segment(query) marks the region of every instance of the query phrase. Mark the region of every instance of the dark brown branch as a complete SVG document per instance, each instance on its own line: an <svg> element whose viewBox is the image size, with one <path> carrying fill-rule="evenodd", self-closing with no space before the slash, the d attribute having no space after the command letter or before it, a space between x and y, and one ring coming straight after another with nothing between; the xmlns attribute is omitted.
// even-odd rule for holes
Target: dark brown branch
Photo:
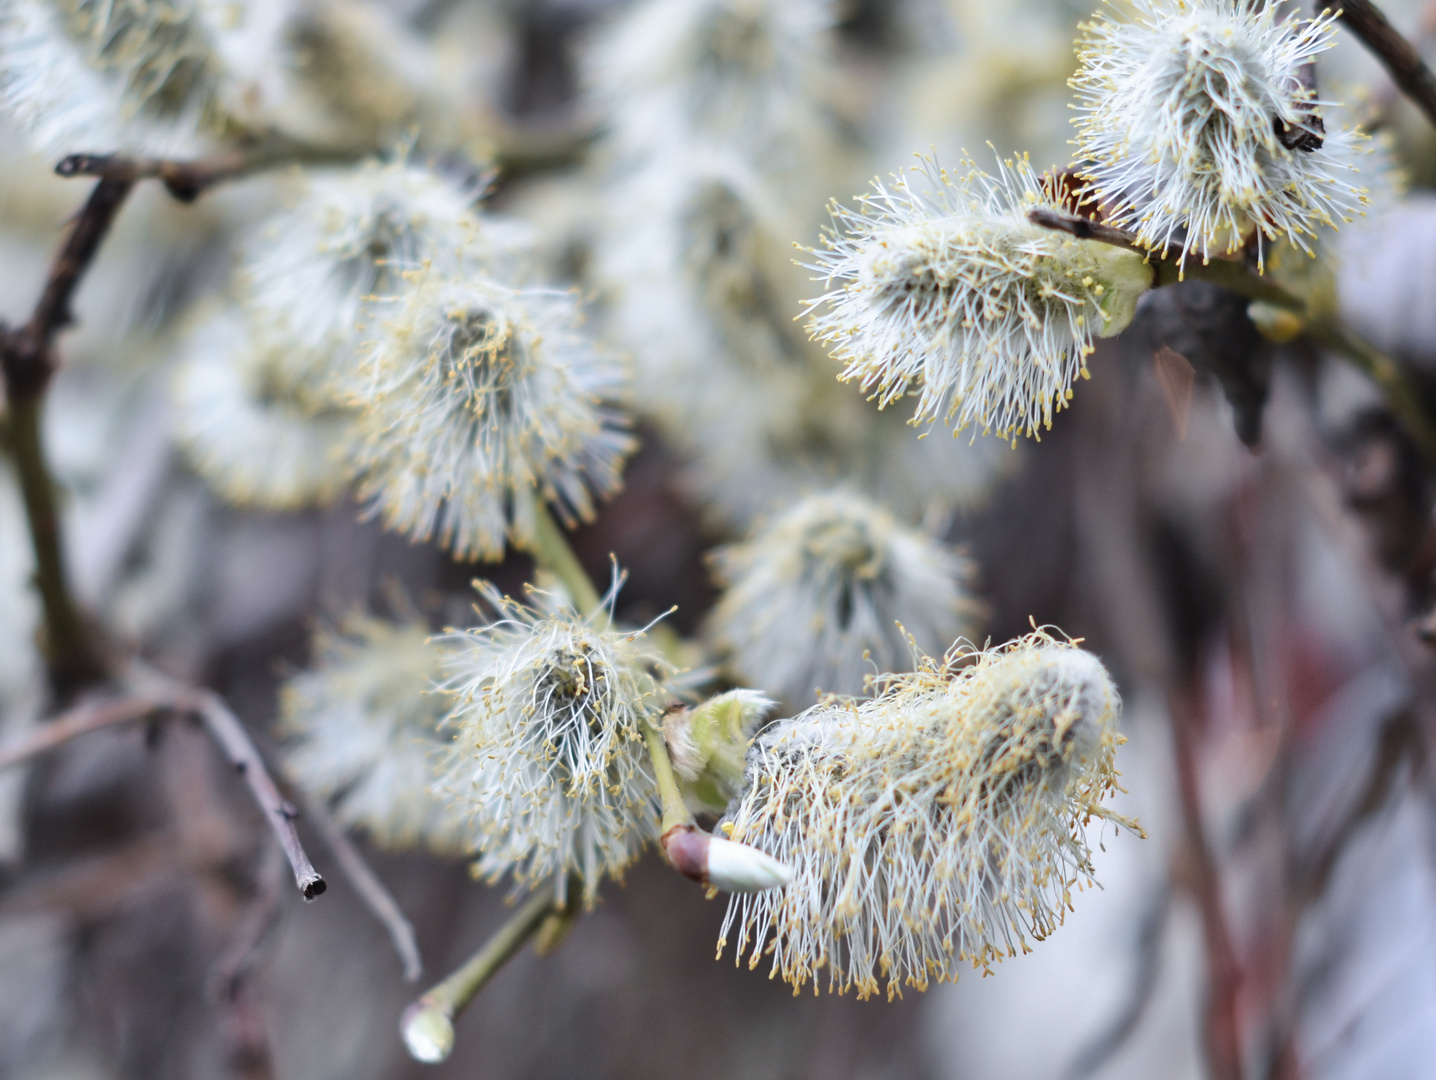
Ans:
<svg viewBox="0 0 1436 1080"><path fill-rule="evenodd" d="M59 716L24 739L15 741L0 750L0 771L51 751L82 735L110 727L142 720L160 711L185 709L186 705L173 699L159 700L148 697L128 697L123 699L84 703Z"/></svg>
<svg viewBox="0 0 1436 1080"><path fill-rule="evenodd" d="M323 878L313 867L299 839L293 823L298 814L297 809L282 798L257 749L238 719L218 695L208 690L199 693L195 710L218 745L249 788L290 863L298 887L305 900L312 900L324 892L327 886Z"/></svg>
<svg viewBox="0 0 1436 1080"><path fill-rule="evenodd" d="M333 150L281 142L234 150L208 159L181 161L114 154L72 154L61 160L54 171L62 177L95 177L110 183L132 184L147 179L158 179L175 200L190 204L215 184L284 165L300 163L315 165L353 162L357 155L350 150Z"/></svg>
<svg viewBox="0 0 1436 1080"><path fill-rule="evenodd" d="M305 820L318 832L345 876L354 887L363 903L385 928L401 961L406 981L417 982L424 972L414 929L394 898L357 848L319 800L300 794Z"/></svg>
<svg viewBox="0 0 1436 1080"><path fill-rule="evenodd" d="M1342 0L1338 14L1341 22L1357 36L1387 71L1398 88L1420 108L1432 123L1436 125L1436 76L1423 60L1413 45L1394 28L1385 15L1371 0Z"/></svg>
<svg viewBox="0 0 1436 1080"><path fill-rule="evenodd" d="M221 1001L234 1001L239 995L244 981L252 969L257 953L273 926L278 913L282 887L284 859L279 849L269 844L265 844L256 876L257 886L255 895L248 905L232 942L214 965L209 977L209 990L212 997Z"/></svg>
<svg viewBox="0 0 1436 1080"><path fill-rule="evenodd" d="M195 714L250 790L290 862L298 887L307 901L325 892L326 882L313 867L292 824L299 812L282 798L259 753L240 721L217 694L170 683L161 691L143 694L133 699L83 706L63 715L45 729L0 753L0 769L19 763L59 747L84 734L128 722L136 722L161 710Z"/></svg>
<svg viewBox="0 0 1436 1080"><path fill-rule="evenodd" d="M73 322L72 298L133 186L133 181L104 179L95 185L52 264L46 284L27 324L16 329L0 324L0 364L8 407L7 442L19 477L36 563L35 583L41 598L45 621L44 650L53 687L62 695L100 679L105 672L98 650L75 605L66 576L53 479L43 453L41 409L43 394L56 368L54 341L59 332Z"/></svg>
<svg viewBox="0 0 1436 1080"><path fill-rule="evenodd" d="M1219 872L1206 833L1198 772L1197 725L1200 719L1202 694L1194 680L1185 691L1170 696L1178 790L1185 836L1185 880L1200 910L1206 954L1207 988L1205 1039L1209 1073L1213 1080L1242 1080L1242 1052L1239 1001L1243 978L1226 913Z"/></svg>
<svg viewBox="0 0 1436 1080"><path fill-rule="evenodd" d="M35 563L34 584L41 601L44 622L41 646L52 688L63 699L72 692L100 681L106 673L98 647L74 600L64 559L61 529L56 502L56 485L43 450L42 397L9 397L8 445L20 486Z"/></svg>

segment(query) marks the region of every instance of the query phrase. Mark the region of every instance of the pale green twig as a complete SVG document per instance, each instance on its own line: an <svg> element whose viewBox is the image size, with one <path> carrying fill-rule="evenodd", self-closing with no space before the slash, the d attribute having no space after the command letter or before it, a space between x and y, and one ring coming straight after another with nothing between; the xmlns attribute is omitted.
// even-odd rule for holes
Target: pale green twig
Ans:
<svg viewBox="0 0 1436 1080"><path fill-rule="evenodd" d="M560 527L546 507L542 504L537 508L532 546L530 552L538 565L558 577L578 610L587 616L593 616L603 608L602 600L568 543Z"/></svg>
<svg viewBox="0 0 1436 1080"><path fill-rule="evenodd" d="M453 1021L497 972L539 928L556 905L551 891L542 890L527 901L468 961L410 1005L401 1019L401 1034L411 1055L421 1062L436 1063L448 1058L454 1042Z"/></svg>

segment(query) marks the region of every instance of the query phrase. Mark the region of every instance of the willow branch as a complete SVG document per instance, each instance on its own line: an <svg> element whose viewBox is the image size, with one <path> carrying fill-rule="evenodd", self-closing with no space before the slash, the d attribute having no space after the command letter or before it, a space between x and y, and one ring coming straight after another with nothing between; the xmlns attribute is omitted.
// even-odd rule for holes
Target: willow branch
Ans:
<svg viewBox="0 0 1436 1080"><path fill-rule="evenodd" d="M62 177L96 177L106 182L132 184L147 179L158 179L175 200L190 204L215 184L292 164L324 165L352 163L360 155L353 151L313 147L282 140L219 154L211 158L186 161L113 154L72 154L61 160L54 170Z"/></svg>
<svg viewBox="0 0 1436 1080"><path fill-rule="evenodd" d="M82 735L127 723L143 720L160 712L180 709L184 706L174 700L145 697L128 697L124 699L85 703L64 713L25 738L13 741L10 745L0 749L0 771L22 763L49 752Z"/></svg>
<svg viewBox="0 0 1436 1080"><path fill-rule="evenodd" d="M1319 345L1339 355L1370 377L1381 391L1389 409L1426 459L1436 463L1436 427L1420 392L1397 362L1335 320L1309 312L1307 302L1268 278L1255 274L1241 262L1219 258L1204 262L1194 259L1184 262L1180 251L1161 254L1140 247L1131 233L1112 226L1038 207L1027 214L1030 221L1040 226L1142 254L1152 267L1154 288L1174 284L1187 277L1213 284L1250 300L1257 301L1295 313L1302 319L1306 336Z"/></svg>
<svg viewBox="0 0 1436 1080"><path fill-rule="evenodd" d="M6 442L19 479L36 566L35 583L41 599L45 625L44 654L53 687L62 694L99 680L105 672L98 651L73 599L63 559L63 546L55 496L56 486L44 454L42 431L42 398L56 367L54 341L60 331L73 322L72 298L133 186L132 180L102 179L95 185L51 265L44 288L28 321L21 328L0 324L0 364L8 410Z"/></svg>
<svg viewBox="0 0 1436 1080"><path fill-rule="evenodd" d="M1386 70L1398 88L1420 108L1432 123L1436 125L1436 74L1427 66L1414 46L1394 28L1383 12L1370 0L1342 0L1338 13L1339 19L1367 48Z"/></svg>
<svg viewBox="0 0 1436 1080"><path fill-rule="evenodd" d="M533 541L530 552L538 565L554 574L564 586L576 608L585 616L594 616L603 606L599 595L565 537L562 529L546 506L540 503L536 512Z"/></svg>
<svg viewBox="0 0 1436 1080"><path fill-rule="evenodd" d="M1205 1031L1208 1066L1213 1080L1242 1080L1242 1036L1239 1000L1244 975L1237 957L1223 899L1220 876L1205 829L1197 761L1198 752L1196 726L1200 715L1201 691L1195 683L1185 690L1173 693L1170 700L1179 799L1185 833L1189 883L1202 918L1208 980Z"/></svg>
<svg viewBox="0 0 1436 1080"><path fill-rule="evenodd" d="M454 1040L452 1022L501 968L545 922L547 917L556 906L556 899L550 890L541 890L533 896L462 966L411 1004L401 1018L401 1032L410 1054L418 1060L430 1063L442 1062L451 1052Z"/></svg>
<svg viewBox="0 0 1436 1080"><path fill-rule="evenodd" d="M299 839L293 823L299 812L281 796L257 749L239 720L218 695L210 691L200 691L195 711L230 763L245 782L289 861L299 890L306 900L312 900L325 891L327 883L312 865Z"/></svg>
<svg viewBox="0 0 1436 1080"><path fill-rule="evenodd" d="M395 899L347 835L320 801L303 793L299 796L306 821L317 831L365 906L385 928L401 961L406 981L417 982L423 972L423 964L414 929Z"/></svg>
<svg viewBox="0 0 1436 1080"><path fill-rule="evenodd" d="M258 751L239 720L216 693L173 684L160 690L117 701L83 705L62 715L40 731L0 752L0 770L58 748L84 734L144 719L162 711L193 714L199 718L208 733L244 781L288 859L302 896L310 901L325 891L326 883L312 865L295 831L293 820L298 816L295 808L282 798Z"/></svg>

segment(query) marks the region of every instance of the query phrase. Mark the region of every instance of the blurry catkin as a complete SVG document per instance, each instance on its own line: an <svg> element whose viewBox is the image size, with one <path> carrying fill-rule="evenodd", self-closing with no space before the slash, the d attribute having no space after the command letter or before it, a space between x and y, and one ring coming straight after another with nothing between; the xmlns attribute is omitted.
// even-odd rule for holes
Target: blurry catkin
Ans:
<svg viewBox="0 0 1436 1080"><path fill-rule="evenodd" d="M1093 195L1113 222L1133 229L1142 245L1161 252L1177 244L1184 259L1235 253L1255 234L1260 258L1266 241L1284 237L1307 252L1318 230L1351 220L1368 201L1358 185L1352 150L1365 138L1357 130L1334 123L1302 74L1315 56L1334 45L1336 14L1328 10L1313 20L1298 18L1290 5L1239 0L1134 0L1125 16L1102 10L1088 23L1079 49L1080 67L1071 84L1081 101L1077 145Z"/></svg>
<svg viewBox="0 0 1436 1080"><path fill-rule="evenodd" d="M659 808L641 725L660 716L670 700L662 681L667 670L662 659L644 649L640 634L591 625L557 597L534 592L529 603L519 603L481 582L480 594L498 618L488 626L450 635L446 687L456 698L446 723L457 733L446 771L446 785L468 817L481 855L474 872L492 882L511 872L517 883L534 888L550 879L562 899L568 874L582 877L586 902L592 903L603 877L620 876L648 842L658 838Z"/></svg>
<svg viewBox="0 0 1436 1080"><path fill-rule="evenodd" d="M182 156L195 154L207 146L206 135L222 125L221 86L225 73L212 38L217 25L206 19L204 6L185 0L0 0L0 111L29 133L39 150L51 157L77 152L120 152Z"/></svg>
<svg viewBox="0 0 1436 1080"><path fill-rule="evenodd" d="M314 641L315 658L308 670L288 680L281 694L282 725L295 742L286 757L286 770L304 787L335 802L335 815L342 823L363 828L385 847L403 848L421 844L447 854L467 851L467 829L453 799L439 791L436 767L450 739L438 729L451 701L433 688L441 669L443 647L430 641L429 629L421 623L395 624L357 613L342 620L336 629L317 632Z"/></svg>
<svg viewBox="0 0 1436 1080"><path fill-rule="evenodd" d="M627 11L596 39L586 58L586 76L596 105L611 117L610 145L621 158L645 158L659 145L692 135L700 142L736 141L756 155L784 154L783 143L809 136L821 125L821 66L827 50L827 34L835 19L831 0L646 0Z"/></svg>
<svg viewBox="0 0 1436 1080"><path fill-rule="evenodd" d="M1094 870L1082 826L1093 816L1126 823L1100 804L1116 787L1118 695L1102 664L1089 653L1038 632L986 652L951 652L944 662L925 661L915 674L884 677L876 699L828 701L765 730L748 755L743 794L720 825L726 835L776 857L796 872L786 889L731 900L718 949L737 923L737 953L756 966L771 952L773 972L799 988L826 966L828 989L868 997L885 987L888 996L955 978L963 962L982 968L1050 934L1066 915L1073 887L1093 880Z"/></svg>
<svg viewBox="0 0 1436 1080"><path fill-rule="evenodd" d="M968 159L953 173L922 157L920 164L859 198L856 211L833 203L833 227L811 255L829 290L810 302L809 332L845 364L841 378L856 381L886 407L921 385L913 423L943 420L959 432L971 426L1010 439L1037 434L1070 399L1072 382L1084 372L1094 337L1115 335L1132 320L1138 298L1152 285L1151 271L1136 254L1037 227L1026 219L1032 208L1064 210L1057 181L1038 177L1025 157L1000 163L997 177L986 174Z"/></svg>
<svg viewBox="0 0 1436 1080"><path fill-rule="evenodd" d="M535 517L548 502L566 519L591 517L595 498L618 490L623 461L634 446L623 416L609 404L621 398L627 385L622 364L579 331L580 315L574 295L554 290L512 290L477 279L452 279L433 271L414 276L400 310L386 323L367 360L357 403L363 407L363 444L357 448L361 495L389 526L423 539L435 535L461 559L501 559L508 539L524 547L533 539Z"/></svg>
<svg viewBox="0 0 1436 1080"><path fill-rule="evenodd" d="M346 412L312 404L294 393L288 367L294 355L257 344L242 311L224 309L201 319L180 345L182 358L175 371L173 386L175 437L193 467L226 501L273 510L291 510L332 501L346 488L349 472L346 457L353 438L354 419Z"/></svg>
<svg viewBox="0 0 1436 1080"><path fill-rule="evenodd" d="M302 175L299 190L290 205L255 230L241 251L238 268L241 299L264 342L291 353L288 369L298 391L312 398L338 402L345 396L360 344L375 337L382 319L406 287L404 275L428 263L474 274L512 266L529 238L526 227L478 213L473 207L483 190L478 184L452 180L417 165L401 161L384 164L369 162L357 168L315 170Z"/></svg>
<svg viewBox="0 0 1436 1080"><path fill-rule="evenodd" d="M941 652L960 636L971 635L980 607L966 592L973 568L966 558L927 535L899 523L885 508L851 492L810 494L743 543L719 550L713 559L726 589L712 614L712 636L739 678L802 708L819 691L856 695L872 672L901 670L911 658L912 642L926 651Z"/></svg>

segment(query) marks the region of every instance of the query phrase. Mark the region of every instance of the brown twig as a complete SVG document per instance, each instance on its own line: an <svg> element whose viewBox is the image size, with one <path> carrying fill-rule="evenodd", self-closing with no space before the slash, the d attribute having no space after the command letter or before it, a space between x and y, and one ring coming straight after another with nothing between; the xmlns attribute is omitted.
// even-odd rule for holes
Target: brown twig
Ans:
<svg viewBox="0 0 1436 1080"><path fill-rule="evenodd" d="M109 727L137 721L164 710L182 710L186 705L172 699L160 700L149 697L127 697L123 699L84 703L64 713L28 736L0 749L0 771L48 752L82 735Z"/></svg>
<svg viewBox="0 0 1436 1080"><path fill-rule="evenodd" d="M306 821L315 828L365 905L385 928L401 961L406 981L417 982L423 974L423 965L414 929L395 899L346 834L319 800L301 793L300 800Z"/></svg>
<svg viewBox="0 0 1436 1080"><path fill-rule="evenodd" d="M215 692L168 684L162 691L147 693L134 698L81 707L63 715L46 728L0 753L0 769L48 752L86 733L142 719L162 710L191 713L199 717L211 737L245 781L290 862L299 889L306 900L312 900L326 890L325 880L313 867L292 825L299 812L282 798L259 753L240 721Z"/></svg>
<svg viewBox="0 0 1436 1080"><path fill-rule="evenodd" d="M1210 1075L1216 1080L1242 1080L1242 1054L1240 1016L1238 1009L1242 973L1228 925L1219 872L1206 835L1197 766L1196 726L1200 713L1201 692L1194 683L1185 691L1171 694L1171 710L1179 797L1185 834L1187 882L1201 912L1208 982L1205 1027L1205 1041Z"/></svg>
<svg viewBox="0 0 1436 1080"><path fill-rule="evenodd" d="M243 983L253 966L256 954L273 926L278 914L282 888L284 859L279 848L265 843L256 877L257 887L255 895L248 905L232 942L215 963L209 977L209 992L217 1001L234 1001L240 994Z"/></svg>
<svg viewBox="0 0 1436 1080"><path fill-rule="evenodd" d="M0 363L8 409L7 441L19 477L36 563L35 583L40 594L45 620L45 655L53 687L62 695L100 679L105 671L91 634L82 620L67 582L55 497L55 484L42 449L41 412L42 397L56 368L53 344L58 333L73 322L72 298L133 185L133 180L103 179L95 185L52 264L45 286L27 324L16 329L0 323Z"/></svg>
<svg viewBox="0 0 1436 1080"><path fill-rule="evenodd" d="M220 696L210 691L200 691L194 710L230 762L248 786L289 861L299 890L306 900L312 900L324 892L327 886L325 880L313 867L299 839L293 823L299 812L294 806L282 798L257 749L241 723Z"/></svg>
<svg viewBox="0 0 1436 1080"><path fill-rule="evenodd" d="M182 161L115 154L72 154L61 160L54 171L62 177L96 177L104 182L132 184L147 179L158 179L175 200L189 204L216 184L288 164L319 164L352 163L358 155L353 151L313 147L285 142L275 142L244 149L234 150L206 159Z"/></svg>
<svg viewBox="0 0 1436 1080"><path fill-rule="evenodd" d="M1338 14L1339 20L1357 36L1387 71L1398 88L1421 109L1432 123L1436 125L1436 77L1412 44L1394 28L1383 12L1370 0L1342 0Z"/></svg>

